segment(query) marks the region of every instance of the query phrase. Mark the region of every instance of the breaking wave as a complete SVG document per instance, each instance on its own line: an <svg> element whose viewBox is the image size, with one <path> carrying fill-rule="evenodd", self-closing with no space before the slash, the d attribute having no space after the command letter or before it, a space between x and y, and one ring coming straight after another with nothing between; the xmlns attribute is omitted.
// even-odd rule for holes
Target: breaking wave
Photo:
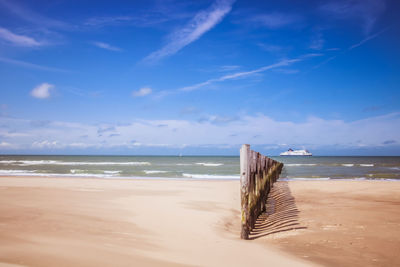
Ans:
<svg viewBox="0 0 400 267"><path fill-rule="evenodd" d="M105 165L115 165L134 166L138 166L151 165L151 163L149 162L94 162L96 161L90 162L73 162L65 161L45 160L2 160L4 161L0 161L1 164L11 164L21 166L43 165L70 165L74 166L89 165L94 165L98 166Z"/></svg>
<svg viewBox="0 0 400 267"><path fill-rule="evenodd" d="M147 174L157 174L166 173L169 171L154 170L144 170L143 172Z"/></svg>
<svg viewBox="0 0 400 267"><path fill-rule="evenodd" d="M210 167L215 167L225 165L221 163L196 163L196 165L198 165Z"/></svg>

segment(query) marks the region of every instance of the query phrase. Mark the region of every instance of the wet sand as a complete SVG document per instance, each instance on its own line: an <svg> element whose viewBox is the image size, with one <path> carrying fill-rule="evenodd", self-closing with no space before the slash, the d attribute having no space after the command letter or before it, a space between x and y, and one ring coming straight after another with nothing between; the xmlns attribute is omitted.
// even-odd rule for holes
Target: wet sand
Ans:
<svg viewBox="0 0 400 267"><path fill-rule="evenodd" d="M252 264L278 266L309 266L316 265L339 266L395 266L400 264L399 254L400 246L400 183L380 181L325 181L277 182L270 197L267 213L261 216L251 236L253 240L245 241L239 239L240 228L239 181L114 180L90 179L0 177L0 264L39 266L154 266L185 265L208 266L246 266Z"/></svg>

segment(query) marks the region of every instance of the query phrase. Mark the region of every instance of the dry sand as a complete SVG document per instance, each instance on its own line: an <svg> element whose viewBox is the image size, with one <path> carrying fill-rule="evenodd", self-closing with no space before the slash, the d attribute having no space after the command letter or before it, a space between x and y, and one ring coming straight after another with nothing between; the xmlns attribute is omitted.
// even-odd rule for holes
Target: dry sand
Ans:
<svg viewBox="0 0 400 267"><path fill-rule="evenodd" d="M267 245L238 239L240 226L239 207L239 181L204 181L120 180L45 178L14 178L0 178L0 263L36 266L158 266L163 265L230 266L245 266L249 264L261 266L267 263L277 266L301 266L306 264Z"/></svg>
<svg viewBox="0 0 400 267"><path fill-rule="evenodd" d="M271 195L268 213L261 216L252 235L253 240L245 241L239 239L240 228L239 181L177 181L155 180L122 180L0 177L0 264L39 266L153 266L157 265L246 266L255 264L259 266L307 266L319 264L337 266L399 266L400 234L400 182L341 181L305 182L278 182Z"/></svg>
<svg viewBox="0 0 400 267"><path fill-rule="evenodd" d="M277 182L269 199L269 216L261 215L255 232L259 235L257 228L262 230L263 237L256 240L269 244L274 244L278 247L297 256L325 266L400 266L400 182L395 181L307 181Z"/></svg>

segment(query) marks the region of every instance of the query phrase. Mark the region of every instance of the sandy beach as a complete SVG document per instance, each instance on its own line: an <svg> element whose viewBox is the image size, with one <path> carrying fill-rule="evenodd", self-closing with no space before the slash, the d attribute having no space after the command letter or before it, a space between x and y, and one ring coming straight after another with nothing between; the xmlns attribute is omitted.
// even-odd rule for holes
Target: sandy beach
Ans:
<svg viewBox="0 0 400 267"><path fill-rule="evenodd" d="M269 245L273 244L285 251L297 256L325 266L400 266L400 256L398 252L400 248L400 183L396 181L365 181L337 180L335 181L301 181L279 182L274 185L274 189L269 199L276 207L272 214L264 220L260 220L262 225L274 223L271 229L264 229L264 237L257 240ZM275 225L279 225L278 231L273 229Z"/></svg>
<svg viewBox="0 0 400 267"><path fill-rule="evenodd" d="M158 265L233 266L243 266L251 264L278 266L311 266L315 265L338 266L394 266L400 264L399 250L400 246L400 183L384 181L313 181L277 182L270 197L267 213L261 216L251 236L252 240L245 241L239 239L240 228L239 181L118 180L92 179L0 177L0 263L4 265L45 266L152 266Z"/></svg>

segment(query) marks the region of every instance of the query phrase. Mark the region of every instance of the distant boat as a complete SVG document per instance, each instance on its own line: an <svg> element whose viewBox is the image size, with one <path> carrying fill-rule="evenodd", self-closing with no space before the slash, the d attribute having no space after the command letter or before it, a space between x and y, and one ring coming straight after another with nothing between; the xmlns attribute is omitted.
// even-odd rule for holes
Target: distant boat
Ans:
<svg viewBox="0 0 400 267"><path fill-rule="evenodd" d="M289 150L284 152L280 153L280 156L312 156L312 152L311 154L308 150L294 150L290 148Z"/></svg>

